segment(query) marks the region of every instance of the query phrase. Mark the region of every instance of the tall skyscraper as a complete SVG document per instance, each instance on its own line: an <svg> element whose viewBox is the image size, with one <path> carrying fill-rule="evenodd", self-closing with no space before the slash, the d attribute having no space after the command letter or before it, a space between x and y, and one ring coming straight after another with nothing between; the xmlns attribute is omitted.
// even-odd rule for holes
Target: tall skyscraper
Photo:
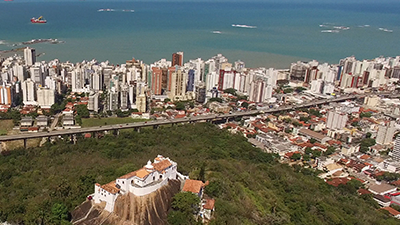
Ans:
<svg viewBox="0 0 400 225"><path fill-rule="evenodd" d="M151 89L153 94L156 95L161 95L162 93L162 69L157 67L153 67L152 69L151 84Z"/></svg>
<svg viewBox="0 0 400 225"><path fill-rule="evenodd" d="M25 65L28 66L33 66L31 65L35 64L36 60L36 53L35 49L27 47L27 48L24 49L24 53Z"/></svg>
<svg viewBox="0 0 400 225"><path fill-rule="evenodd" d="M326 124L327 128L332 129L343 129L346 125L348 118L347 114L338 112L339 111L329 111L328 113L327 120Z"/></svg>
<svg viewBox="0 0 400 225"><path fill-rule="evenodd" d="M376 141L378 144L382 144L384 145L389 144L393 141L393 137L396 129L395 127L395 123L394 121L390 121L389 124L385 125L380 125L378 129L377 138L376 136Z"/></svg>
<svg viewBox="0 0 400 225"><path fill-rule="evenodd" d="M172 56L172 66L178 65L179 66L183 66L183 52L176 52L178 53L173 53Z"/></svg>
<svg viewBox="0 0 400 225"><path fill-rule="evenodd" d="M399 161L400 159L400 135L398 135L395 140L395 143L394 148L392 154L393 159L396 159L394 160Z"/></svg>
<svg viewBox="0 0 400 225"><path fill-rule="evenodd" d="M13 92L11 86L12 85L8 85L4 84L0 86L0 104L9 105L13 104L12 103L13 96Z"/></svg>
<svg viewBox="0 0 400 225"><path fill-rule="evenodd" d="M51 108L51 107L55 102L55 91L51 89L47 88L39 88L37 91L37 101L39 106L41 106L41 108Z"/></svg>
<svg viewBox="0 0 400 225"><path fill-rule="evenodd" d="M27 105L35 105L37 104L35 100L36 100L35 85L35 84L32 80L28 78L28 79L23 82L22 83L23 101L24 104Z"/></svg>

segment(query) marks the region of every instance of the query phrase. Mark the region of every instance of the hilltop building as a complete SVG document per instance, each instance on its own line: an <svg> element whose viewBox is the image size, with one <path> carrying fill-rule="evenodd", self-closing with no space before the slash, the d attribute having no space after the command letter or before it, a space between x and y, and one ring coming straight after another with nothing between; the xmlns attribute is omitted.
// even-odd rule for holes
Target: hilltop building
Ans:
<svg viewBox="0 0 400 225"><path fill-rule="evenodd" d="M126 193L131 193L136 196L144 196L149 194L168 184L168 180L173 179L173 180L184 179L184 176L177 172L177 163L160 155L155 158L153 163L149 160L146 165L142 168L122 176L107 184L101 185L97 183L95 185L95 191L93 199L97 203L106 202L105 210L113 213L115 202L118 196L128 194Z"/></svg>

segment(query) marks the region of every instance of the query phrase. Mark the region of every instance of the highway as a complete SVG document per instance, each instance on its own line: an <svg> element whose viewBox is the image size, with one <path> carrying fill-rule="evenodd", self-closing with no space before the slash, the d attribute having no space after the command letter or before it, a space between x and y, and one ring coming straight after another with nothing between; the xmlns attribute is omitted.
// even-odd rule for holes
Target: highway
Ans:
<svg viewBox="0 0 400 225"><path fill-rule="evenodd" d="M70 135L88 133L110 131L117 131L123 129L131 129L172 124L195 122L215 121L226 120L230 118L255 115L262 113L272 113L300 108L308 107L317 105L324 104L352 99L360 97L364 97L364 95L351 95L349 96L345 96L329 99L318 100L302 104L296 105L285 106L277 108L273 108L265 110L255 110L240 112L236 112L228 114L213 114L209 115L186 118L175 119L157 120L114 125L109 125L92 127L72 129L66 129L62 130L45 132L29 133L14 135L0 136L0 142L7 141L22 140L26 141L28 139L50 137L55 137L65 135Z"/></svg>

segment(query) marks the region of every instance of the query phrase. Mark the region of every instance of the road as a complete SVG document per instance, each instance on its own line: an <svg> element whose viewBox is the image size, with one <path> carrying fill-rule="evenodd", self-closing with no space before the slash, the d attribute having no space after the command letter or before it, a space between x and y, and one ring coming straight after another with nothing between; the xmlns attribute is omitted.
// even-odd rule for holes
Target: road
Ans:
<svg viewBox="0 0 400 225"><path fill-rule="evenodd" d="M59 113L55 115L54 118L54 119L48 130L51 132L56 126L58 122L60 115L62 115L62 113ZM45 138L44 136L39 144L39 146L41 146L47 142L47 137L48 139L47 135Z"/></svg>
<svg viewBox="0 0 400 225"><path fill-rule="evenodd" d="M183 123L193 122L216 121L225 120L236 117L256 115L262 113L272 113L300 108L308 107L313 106L352 99L360 97L364 97L364 95L352 95L348 96L344 96L330 99L325 99L296 105L286 106L264 110L255 110L240 112L236 112L228 114L223 114L219 115L215 114L185 118L176 119L160 120L141 122L113 125L98 126L94 127L71 129L43 132L31 133L27 133L15 135L4 136L0 136L0 142L6 141L21 140L25 140L34 138L55 137L65 135L70 135L88 133L110 131L125 129L132 129L144 127L158 126L163 125Z"/></svg>

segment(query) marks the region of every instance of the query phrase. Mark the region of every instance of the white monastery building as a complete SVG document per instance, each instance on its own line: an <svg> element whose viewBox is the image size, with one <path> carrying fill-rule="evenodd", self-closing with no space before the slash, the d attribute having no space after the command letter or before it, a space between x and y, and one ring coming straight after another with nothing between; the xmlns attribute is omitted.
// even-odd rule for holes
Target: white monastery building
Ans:
<svg viewBox="0 0 400 225"><path fill-rule="evenodd" d="M149 160L147 164L142 168L122 176L111 182L105 185L95 184L95 191L93 198L96 203L106 202L105 210L113 213L115 202L118 196L126 194L129 192L137 196L143 196L151 193L157 190L161 187L167 184L169 179L184 179L186 178L177 171L177 163L160 155L155 158L153 163Z"/></svg>

